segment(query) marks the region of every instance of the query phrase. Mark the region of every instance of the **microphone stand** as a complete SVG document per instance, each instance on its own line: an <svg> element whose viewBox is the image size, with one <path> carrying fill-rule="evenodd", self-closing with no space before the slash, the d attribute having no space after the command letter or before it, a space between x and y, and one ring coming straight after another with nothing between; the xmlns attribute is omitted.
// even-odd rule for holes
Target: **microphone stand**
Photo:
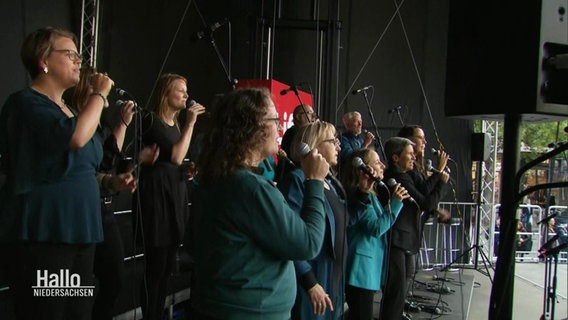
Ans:
<svg viewBox="0 0 568 320"><path fill-rule="evenodd" d="M369 114L375 131L375 134L376 142L379 146L381 154L382 155L384 160L387 161L386 153L385 153L381 138L379 134L378 129L373 113L371 109L370 100L369 102L367 91L365 91L367 90L363 91L364 96L368 109Z"/></svg>
<svg viewBox="0 0 568 320"><path fill-rule="evenodd" d="M207 32L207 36L209 40L209 42L213 48L222 67L227 78L229 84L233 90L236 88L237 80L232 78L231 71L227 66L219 50L215 40L213 37L213 32L211 31L212 32Z"/></svg>
<svg viewBox="0 0 568 320"><path fill-rule="evenodd" d="M296 86L292 86L291 89L294 93L298 100L303 112L306 117L308 117L307 110L306 110L303 102L302 101L297 88ZM313 122L311 119L310 122Z"/></svg>

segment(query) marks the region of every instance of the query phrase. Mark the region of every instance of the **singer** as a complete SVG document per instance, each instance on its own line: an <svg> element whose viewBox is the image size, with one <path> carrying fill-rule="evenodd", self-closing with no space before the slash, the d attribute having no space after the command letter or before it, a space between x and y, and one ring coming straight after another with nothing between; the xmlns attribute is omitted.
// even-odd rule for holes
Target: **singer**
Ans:
<svg viewBox="0 0 568 320"><path fill-rule="evenodd" d="M0 152L2 156L1 173L6 175L6 182L0 190L0 249L2 253L2 268L8 282L17 319L91 319L91 300L87 297L34 297L32 286L38 285L36 273L40 270L66 270L81 277L81 286L94 286L93 265L95 244L103 240L100 206L99 188L96 178L96 170L103 156L101 141L95 134L102 110L109 105L106 98L114 82L105 74L97 73L93 75L91 83L93 92L89 95L80 114L75 111L62 100L63 92L79 83L82 57L78 53L76 36L67 30L45 27L34 31L25 38L21 50L22 61L32 81L30 86L11 94L4 103L0 116Z"/></svg>
<svg viewBox="0 0 568 320"><path fill-rule="evenodd" d="M97 133L103 142L103 151L104 155L97 174L97 179L99 183L101 194L100 203L102 224L104 237L102 242L97 243L95 250L94 269L94 274L98 281L98 289L92 309L92 319L111 320L114 314L114 307L123 287L125 277L124 252L122 239L114 213L113 196L120 191L134 192L137 183L131 172L117 172L115 166L123 156L121 152L127 128L132 120L135 110L133 101L122 102L117 110L119 119L111 132L109 128L98 125ZM81 69L80 83L69 92L70 98L66 99L81 113L87 102L92 91L90 80L96 71L93 67L86 66Z"/></svg>
<svg viewBox="0 0 568 320"><path fill-rule="evenodd" d="M304 194L301 216L289 207L281 193L272 183L256 172L260 162L278 151L279 125L274 119L279 117L269 91L264 88L241 88L228 93L218 102L218 108L211 115L212 123L205 135L205 144L213 147L202 150L198 162L200 166L192 216L192 233L187 245L195 261L191 294L191 319L288 319L296 296L296 276L292 260L310 260L320 252L325 230L324 191L324 179L329 170L329 164L317 150L313 150L300 161L306 178L303 182Z"/></svg>
<svg viewBox="0 0 568 320"><path fill-rule="evenodd" d="M142 311L145 319L160 319L163 311L169 279L174 267L171 261L175 261L178 248L183 239L186 225L189 217L187 188L181 164L188 151L197 117L205 112L205 108L197 102L187 109L186 106L189 96L187 92L187 80L180 75L168 73L160 77L157 88L159 95L150 115L142 119L142 143L147 146L155 146L158 155L155 162L142 163L139 180L139 192L134 195L132 205L134 216L138 221L137 225L141 228L140 245L144 245L145 255L145 281L142 285ZM186 113L185 125L179 126L178 116L181 111Z"/></svg>
<svg viewBox="0 0 568 320"><path fill-rule="evenodd" d="M367 131L363 132L363 126L362 117L360 113L356 111L344 113L343 122L345 130L341 135L341 152L340 163L344 163L352 152L357 149L369 147L375 138L373 134Z"/></svg>
<svg viewBox="0 0 568 320"><path fill-rule="evenodd" d="M418 145L406 137L391 137L385 144L385 151L388 161L388 167L385 172L385 180L393 178L408 190L411 197L415 199L420 208L406 200L401 213L392 229L391 236L392 245L389 253L388 266L389 270L395 270L399 272L388 272L381 307L381 319L398 319L403 315L404 303L407 293L407 289L415 272L415 261L419 248L422 231L421 211L428 213L436 211L437 205L444 193L441 183L432 189L430 193L426 193L426 185L417 181L413 173L417 157L415 149L423 151L424 145ZM414 131L412 127L413 136L423 144L425 140L423 135L418 134L421 130ZM405 135L406 130L405 126L398 134ZM444 221L450 217L442 213Z"/></svg>
<svg viewBox="0 0 568 320"><path fill-rule="evenodd" d="M311 319L315 314L326 319L341 319L343 315L344 267L347 250L346 235L346 229L348 221L347 208L341 203L344 198L343 188L339 181L329 174L324 182L325 235L322 248L315 258L300 260L294 262L297 280L299 284L295 303L292 312L292 319ZM319 121L311 123L299 128L292 146L292 157L297 163L301 162L305 152L300 150L300 144L306 145L308 150L317 149L330 166L334 167L337 163L339 151L339 140L335 138L336 130L334 126L327 122ZM279 188L290 206L300 218L304 199L304 181L306 176L304 170L300 167L296 167L279 183Z"/></svg>
<svg viewBox="0 0 568 320"><path fill-rule="evenodd" d="M354 166L352 159L359 157L370 170L371 174L379 180L383 180L383 171L385 166L380 160L376 151L369 149L358 149L352 153L342 169L342 180L348 191L348 205L350 216L350 220L347 232L348 251L346 273L346 298L349 308L349 319L373 319L373 299L375 292L381 289L384 269L385 253L388 245L387 232L395 222L403 206L402 201L409 196L407 191L399 185L394 189L388 206L384 209L377 197L377 192L388 192L388 190L380 188L375 188L376 181L361 169Z"/></svg>

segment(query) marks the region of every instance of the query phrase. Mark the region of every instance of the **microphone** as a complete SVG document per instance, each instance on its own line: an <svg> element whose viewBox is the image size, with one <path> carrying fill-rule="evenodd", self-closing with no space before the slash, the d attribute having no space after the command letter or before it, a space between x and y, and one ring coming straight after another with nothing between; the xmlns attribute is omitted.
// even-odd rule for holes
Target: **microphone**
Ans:
<svg viewBox="0 0 568 320"><path fill-rule="evenodd" d="M297 86L293 85L286 89L280 91L280 95L286 95L289 91L293 91L296 94L298 94L297 90Z"/></svg>
<svg viewBox="0 0 568 320"><path fill-rule="evenodd" d="M115 105L117 107L121 107L128 101L124 101L119 99L120 100L116 100ZM134 108L135 112L136 112L145 111L137 105L136 101L133 101L134 105Z"/></svg>
<svg viewBox="0 0 568 320"><path fill-rule="evenodd" d="M388 178L387 184L390 188L395 189L393 188L397 185L397 181L394 178L390 178L389 180ZM408 199L419 207L417 203L413 197L409 195L409 197Z"/></svg>
<svg viewBox="0 0 568 320"><path fill-rule="evenodd" d="M437 155L441 152L440 151L434 148L431 148L431 152L436 155ZM448 157L448 160L453 162L454 160L450 157Z"/></svg>
<svg viewBox="0 0 568 320"><path fill-rule="evenodd" d="M307 154L311 152L311 150L307 143L301 142L300 142L298 146L298 153L301 157L305 157ZM331 172L327 172L329 173L326 176L326 178L330 180L335 180L335 176L334 178Z"/></svg>
<svg viewBox="0 0 568 320"><path fill-rule="evenodd" d="M194 41L198 41L202 39L206 36L210 35L216 30L228 22L228 19L226 19L220 22L216 22L208 26L204 29L200 31L197 32L190 37Z"/></svg>
<svg viewBox="0 0 568 320"><path fill-rule="evenodd" d="M190 108L192 106L197 103L195 100L192 99L186 102L186 109Z"/></svg>
<svg viewBox="0 0 568 320"><path fill-rule="evenodd" d="M372 174L369 166L366 165L360 157L354 157L352 161L352 165L358 169L362 171L369 177L380 185L384 185L384 183L379 179Z"/></svg>
<svg viewBox="0 0 568 320"><path fill-rule="evenodd" d="M537 224L537 225L543 223L549 223L547 222L558 215L558 214L559 213L555 212L553 213L539 221Z"/></svg>
<svg viewBox="0 0 568 320"><path fill-rule="evenodd" d="M437 173L441 173L441 171L433 167L432 162L432 160L428 159L426 163L426 169L427 171L431 171Z"/></svg>
<svg viewBox="0 0 568 320"><path fill-rule="evenodd" d="M399 106L395 107L391 109L388 110L388 114L390 114L394 112L397 112L402 109L402 106Z"/></svg>
<svg viewBox="0 0 568 320"><path fill-rule="evenodd" d="M373 87L372 85L368 85L370 86L366 86L358 89L353 90L352 93L354 95L358 94L358 93L366 91Z"/></svg>

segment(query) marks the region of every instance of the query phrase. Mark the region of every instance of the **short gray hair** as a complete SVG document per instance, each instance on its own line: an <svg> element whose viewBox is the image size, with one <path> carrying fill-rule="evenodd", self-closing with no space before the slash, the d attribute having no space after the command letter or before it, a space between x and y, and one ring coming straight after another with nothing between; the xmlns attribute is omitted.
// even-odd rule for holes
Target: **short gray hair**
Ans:
<svg viewBox="0 0 568 320"><path fill-rule="evenodd" d="M386 141L384 146L385 152L389 166L393 164L392 157L394 155L400 155L407 146L410 145L415 146L414 142L406 138L400 137L391 137Z"/></svg>

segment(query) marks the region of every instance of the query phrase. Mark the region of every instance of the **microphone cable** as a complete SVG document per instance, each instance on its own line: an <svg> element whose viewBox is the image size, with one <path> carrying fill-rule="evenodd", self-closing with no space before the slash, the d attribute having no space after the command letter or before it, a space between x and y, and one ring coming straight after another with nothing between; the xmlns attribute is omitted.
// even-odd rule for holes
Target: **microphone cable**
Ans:
<svg viewBox="0 0 568 320"><path fill-rule="evenodd" d="M177 27L177 28L167 50L167 52L163 60L158 72L151 90L147 100L144 106L147 110L155 90L160 77L165 67L167 61L171 53L174 44L183 23L187 14L189 7L193 1L189 0L188 1ZM202 20L203 18L197 7L197 4L195 4L195 8Z"/></svg>

